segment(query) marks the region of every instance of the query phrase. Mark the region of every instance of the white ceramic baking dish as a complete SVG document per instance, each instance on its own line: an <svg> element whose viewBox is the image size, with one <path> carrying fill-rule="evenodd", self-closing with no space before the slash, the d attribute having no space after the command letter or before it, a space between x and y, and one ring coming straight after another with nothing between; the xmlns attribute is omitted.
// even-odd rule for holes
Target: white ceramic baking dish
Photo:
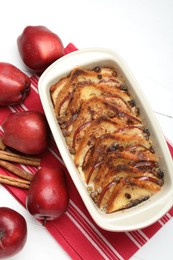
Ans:
<svg viewBox="0 0 173 260"><path fill-rule="evenodd" d="M155 222L165 214L173 205L173 163L165 139L153 112L149 104L136 81L130 71L128 67L119 55L115 51L101 48L90 48L76 51L63 57L56 61L48 68L45 71L39 79L38 87L41 100L52 134L66 166L77 189L82 199L90 214L98 226L106 230L113 231L129 231L143 228L150 225ZM139 109L145 126L149 129L153 143L153 146L159 158L160 167L164 172L164 184L161 191L148 200L132 208L109 214L106 214L98 209L90 197L85 184L81 178L74 164L59 126L55 117L54 111L50 95L50 86L61 78L69 74L75 66L81 66L85 68L92 68L96 66L109 66L114 68L123 78L131 94L134 98Z"/></svg>

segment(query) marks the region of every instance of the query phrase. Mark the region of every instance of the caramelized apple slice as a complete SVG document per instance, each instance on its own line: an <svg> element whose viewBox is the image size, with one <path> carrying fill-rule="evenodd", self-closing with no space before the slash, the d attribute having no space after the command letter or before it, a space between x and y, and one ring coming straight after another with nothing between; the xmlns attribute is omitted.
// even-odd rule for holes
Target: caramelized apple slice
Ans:
<svg viewBox="0 0 173 260"><path fill-rule="evenodd" d="M152 150L152 146L150 142L147 139L142 129L136 126L130 126L123 128L119 127L113 134L109 133L104 134L97 138L92 147L92 152L89 157L89 154L90 150L85 149L86 153L84 157L84 159L82 167L86 171L90 171L90 168L100 160L100 158L104 158L107 154L108 152L117 150L121 149L122 150L127 148L125 147L129 147L129 149L134 150L131 152L134 152L139 149L147 149Z"/></svg>
<svg viewBox="0 0 173 260"><path fill-rule="evenodd" d="M133 115L137 115L138 111L135 106L134 102L131 99L129 95L126 91L123 91L116 87L116 83L114 87L101 83L97 84L89 82L85 81L87 82L78 83L75 88L74 92L68 107L67 106L66 113L66 120L68 121L74 114L78 113L81 109L81 105L86 101L95 96L100 96L106 100L106 102L109 102L119 106L120 110L121 108L128 113L132 113Z"/></svg>
<svg viewBox="0 0 173 260"><path fill-rule="evenodd" d="M141 121L137 117L133 116L129 113L124 112L124 111L117 108L114 104L110 104L104 101L104 99L100 97L93 97L87 101L83 103L83 104L80 111L81 111L74 120L70 120L70 122L66 122L67 126L66 130L69 132L68 139L67 137L69 147L74 147L72 148L77 149L81 139L81 135L78 134L82 131L80 130L84 130L84 126L87 126L89 121L90 122L99 118L109 118L113 121L118 125L124 125L122 124L132 125L136 124L141 125ZM106 131L105 129L105 133L108 131L109 133L109 130ZM82 137L84 136L83 134Z"/></svg>
<svg viewBox="0 0 173 260"><path fill-rule="evenodd" d="M57 83L51 86L50 91L51 96L54 107L55 107L57 100L59 97L59 93L63 87L67 84L68 80L68 78L66 77L61 79L57 82ZM57 112L56 109L55 111Z"/></svg>
<svg viewBox="0 0 173 260"><path fill-rule="evenodd" d="M114 180L119 180L123 178L144 178L142 179L148 178L151 182L151 180L156 183L160 185L164 184L163 183L163 178L159 176L159 169L157 168L152 168L152 170L155 169L155 173L152 173L151 169L146 169L146 171L143 171L134 167L130 166L127 159L124 162L121 158L121 162L117 163L118 164L113 167L109 167L103 163L97 170L96 174L93 174L91 177L92 181L91 183L92 185L94 190L103 190L105 186L109 185L108 184ZM123 161L123 165L120 163Z"/></svg>
<svg viewBox="0 0 173 260"><path fill-rule="evenodd" d="M103 155L102 158L99 155L98 158L99 158L95 163L90 165L87 170L83 170L86 182L91 184L91 181L96 189L97 187L97 182L100 182L101 178L106 182L106 180L104 180L106 172L112 169L115 171L115 175L117 174L117 170L119 170L123 169L123 165L127 167L127 165L132 166L137 169L142 171L144 168L142 169L138 167L131 165L133 161L134 162L136 163L140 161L138 153L134 154L129 151L114 151ZM150 167L146 166L145 171L152 170L153 168L157 168L157 166L156 159L154 154L148 151L144 151L144 152L140 151L140 158L142 157L144 163L144 161L149 163L150 161ZM129 169L131 168L125 168L127 169L125 170ZM112 178L112 175L109 177ZM106 155L106 160L105 158ZM108 175L107 178L108 180Z"/></svg>
<svg viewBox="0 0 173 260"><path fill-rule="evenodd" d="M98 118L98 119L91 121L91 123L83 135L76 136L76 138L80 138L81 139L76 139L76 142L80 143L78 146L78 148L76 150L74 161L77 167L82 166L85 158L85 155L90 148L91 147L92 147L96 139L100 136L107 133L112 133L116 131L119 126L113 121L107 118Z"/></svg>
<svg viewBox="0 0 173 260"><path fill-rule="evenodd" d="M68 77L67 81L61 89L58 94L58 98L56 99L55 110L57 114L57 116L61 116L64 115L64 112L68 106L69 103L74 91L75 90L78 83L87 82L95 82L97 83L104 79L109 79L110 77L119 83L120 82L116 80L116 75L111 69L107 68L101 68L97 70L84 70L80 68L74 68ZM68 103L67 101L68 99ZM62 108L63 106L63 110Z"/></svg>
<svg viewBox="0 0 173 260"><path fill-rule="evenodd" d="M146 178L144 181L142 178L129 178L123 179L123 178L118 181L113 181L107 185L101 193L100 194L98 199L97 197L99 207L109 213L120 210L129 208L135 206L140 203L151 197L152 195L160 190L160 185Z"/></svg>

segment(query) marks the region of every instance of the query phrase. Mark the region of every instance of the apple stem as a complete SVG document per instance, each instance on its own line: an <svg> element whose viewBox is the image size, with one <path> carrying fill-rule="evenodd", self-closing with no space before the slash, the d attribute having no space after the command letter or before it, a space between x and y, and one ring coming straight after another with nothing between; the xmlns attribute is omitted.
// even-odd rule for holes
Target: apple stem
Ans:
<svg viewBox="0 0 173 260"><path fill-rule="evenodd" d="M43 224L41 225L45 226L47 221L47 217L45 216L43 220Z"/></svg>

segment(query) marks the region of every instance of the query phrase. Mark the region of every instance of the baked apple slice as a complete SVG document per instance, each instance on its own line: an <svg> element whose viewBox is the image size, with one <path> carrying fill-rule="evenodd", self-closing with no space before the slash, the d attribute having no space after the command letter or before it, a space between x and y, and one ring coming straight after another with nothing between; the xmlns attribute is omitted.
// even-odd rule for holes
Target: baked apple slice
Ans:
<svg viewBox="0 0 173 260"><path fill-rule="evenodd" d="M104 80L108 80L112 79L112 82L121 85L123 84L117 79L117 75L115 72L108 68L101 68L97 67L92 70L86 70L79 68L75 67L72 71L69 76L66 77L66 79L63 79L63 82L60 82L61 87L59 86L59 82L58 82L52 86L51 86L50 90L51 96L53 96L56 101L54 105L55 107L55 111L58 117L64 115L64 112L68 106L69 103L73 95L74 90L75 90L78 83L82 84L86 82L91 82L98 83ZM55 90L57 86L58 90ZM65 83L64 85L64 81L66 81Z"/></svg>

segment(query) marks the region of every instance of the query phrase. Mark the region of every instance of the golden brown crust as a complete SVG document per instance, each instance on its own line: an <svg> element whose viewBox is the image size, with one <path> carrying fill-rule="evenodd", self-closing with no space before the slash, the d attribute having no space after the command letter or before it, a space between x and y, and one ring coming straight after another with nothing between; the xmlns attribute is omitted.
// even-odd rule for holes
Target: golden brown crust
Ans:
<svg viewBox="0 0 173 260"><path fill-rule="evenodd" d="M140 117L139 110L129 92L127 87L117 73L110 68L101 68L97 67L91 70L76 68L66 77L59 81L51 87L50 92L56 115L75 164L88 188L90 195L99 208L108 213L132 207L146 200L159 191L163 183L163 173L159 168L157 157L152 147L152 142L148 131L143 124Z"/></svg>

